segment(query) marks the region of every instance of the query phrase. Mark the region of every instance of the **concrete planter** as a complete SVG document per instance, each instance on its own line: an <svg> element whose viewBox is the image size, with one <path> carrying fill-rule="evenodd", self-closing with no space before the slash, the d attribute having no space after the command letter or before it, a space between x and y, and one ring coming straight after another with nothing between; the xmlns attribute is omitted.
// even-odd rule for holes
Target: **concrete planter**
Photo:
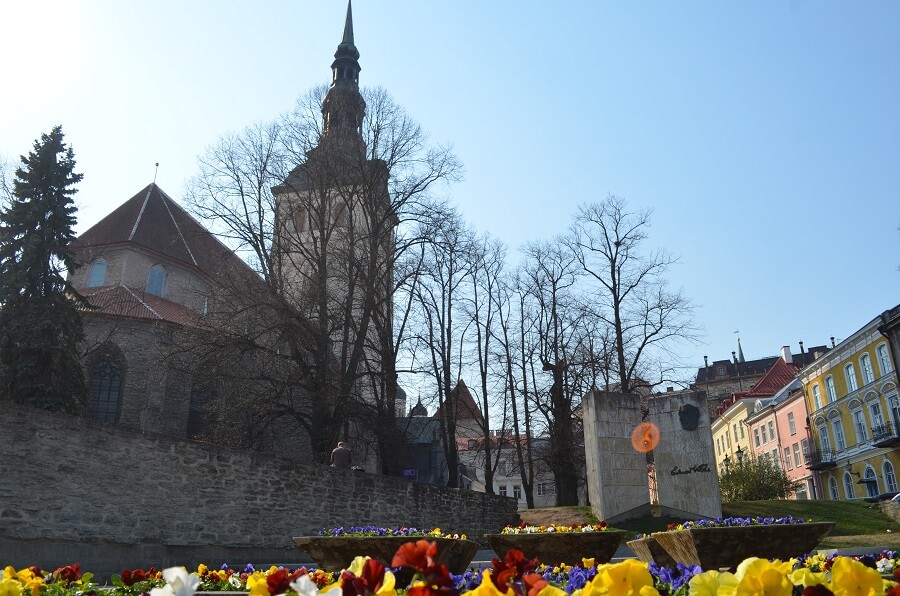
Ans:
<svg viewBox="0 0 900 596"><path fill-rule="evenodd" d="M419 536L375 536L349 537L303 536L293 538L294 542L310 556L320 568L330 571L346 569L356 556L368 556L379 560L389 567L396 551L405 543L425 540L438 543L438 552L435 558L436 563L444 563L452 573L463 574L479 549L479 544L468 540Z"/></svg>
<svg viewBox="0 0 900 596"><path fill-rule="evenodd" d="M594 558L596 563L609 562L626 535L625 531L600 531L596 532L525 533L521 534L488 534L484 537L501 560L510 549L517 549L523 552L528 559L535 558L549 565L564 563L571 565L581 563L582 558Z"/></svg>
<svg viewBox="0 0 900 596"><path fill-rule="evenodd" d="M638 559L647 563L655 562L657 565L670 567L674 567L676 562L656 540L653 536L633 540L626 543L634 552Z"/></svg>
<svg viewBox="0 0 900 596"><path fill-rule="evenodd" d="M734 568L747 557L776 558L783 560L811 552L833 527L835 522L821 522L817 523L701 528L694 528L654 534L655 539L675 561L688 565L700 565L703 570Z"/></svg>

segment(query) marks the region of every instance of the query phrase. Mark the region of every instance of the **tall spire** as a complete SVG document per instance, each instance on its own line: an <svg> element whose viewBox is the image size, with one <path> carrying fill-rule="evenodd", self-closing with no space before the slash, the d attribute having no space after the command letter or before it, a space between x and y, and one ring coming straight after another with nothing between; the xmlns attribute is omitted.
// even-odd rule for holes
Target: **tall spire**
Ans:
<svg viewBox="0 0 900 596"><path fill-rule="evenodd" d="M354 43L352 15L352 3L348 0L347 10L342 40L337 48L332 65L332 83L323 103L324 132L326 136L353 140L355 145L361 141L362 122L365 110L365 103L359 91L359 75L361 68L358 61L360 54Z"/></svg>
<svg viewBox="0 0 900 596"><path fill-rule="evenodd" d="M740 337L737 338L738 350L738 362L743 363L745 362L745 359L744 354L742 349Z"/></svg>
<svg viewBox="0 0 900 596"><path fill-rule="evenodd" d="M345 22L344 34L343 35L342 44L354 45L352 16L352 0L348 0L348 4Z"/></svg>

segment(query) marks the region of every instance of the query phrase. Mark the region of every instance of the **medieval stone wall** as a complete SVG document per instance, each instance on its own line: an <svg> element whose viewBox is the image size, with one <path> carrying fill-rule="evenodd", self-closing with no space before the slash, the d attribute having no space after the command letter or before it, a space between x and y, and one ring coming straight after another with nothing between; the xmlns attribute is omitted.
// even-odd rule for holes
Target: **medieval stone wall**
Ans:
<svg viewBox="0 0 900 596"><path fill-rule="evenodd" d="M307 465L284 459L213 448L196 443L91 423L85 420L5 403L0 404L0 527L0 561L19 567L35 564L47 569L75 562L104 576L129 568L172 565L268 563L300 563L308 560L292 542L292 536L315 534L320 528L357 525L436 527L477 537L518 521L514 499L452 489L354 471Z"/></svg>

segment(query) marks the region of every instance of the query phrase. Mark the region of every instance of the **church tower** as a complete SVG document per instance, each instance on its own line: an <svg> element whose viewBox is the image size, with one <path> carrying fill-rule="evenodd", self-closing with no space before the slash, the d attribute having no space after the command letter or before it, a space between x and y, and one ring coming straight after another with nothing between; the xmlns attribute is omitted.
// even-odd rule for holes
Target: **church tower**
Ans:
<svg viewBox="0 0 900 596"><path fill-rule="evenodd" d="M393 249L397 219L391 207L386 163L374 156L376 147L367 146L364 130L366 103L359 89L360 55L354 41L352 6L348 3L343 35L333 58L331 84L321 104L322 123L315 145L305 152L306 159L290 172L283 182L272 189L276 199L276 226L273 244L273 265L282 295L298 309L311 342L315 342L312 354L330 354L330 361L315 363L321 372L321 391L336 392L343 398L352 393L357 403L389 402L395 408L396 391L385 389L384 376L393 375L394 363L385 361L391 351Z"/></svg>

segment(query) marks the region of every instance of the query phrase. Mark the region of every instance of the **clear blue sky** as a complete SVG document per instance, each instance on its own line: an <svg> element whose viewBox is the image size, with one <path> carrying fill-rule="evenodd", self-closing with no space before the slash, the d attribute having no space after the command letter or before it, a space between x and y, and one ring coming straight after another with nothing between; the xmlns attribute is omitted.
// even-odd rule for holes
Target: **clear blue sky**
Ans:
<svg viewBox="0 0 900 596"><path fill-rule="evenodd" d="M840 341L900 298L900 2L581 2L357 0L354 5L355 37L361 53L361 84L383 86L440 142L451 143L466 166L466 178L453 189L454 200L472 224L502 239L513 249L531 239L548 238L564 231L578 203L618 194L635 206L654 208L652 242L682 256L670 279L698 304L698 321L706 330L702 343L684 351L695 365L730 356L739 329L747 359L776 354L782 344L825 344L832 335ZM85 176L77 196L81 232L151 181L155 162L161 162L158 183L177 199L196 170L196 156L225 133L285 112L302 92L329 79L331 58L342 33L345 1L84 1L78 2L9 2L0 12L0 53L6 62L0 99L0 154L15 158L55 124L62 124Z"/></svg>

